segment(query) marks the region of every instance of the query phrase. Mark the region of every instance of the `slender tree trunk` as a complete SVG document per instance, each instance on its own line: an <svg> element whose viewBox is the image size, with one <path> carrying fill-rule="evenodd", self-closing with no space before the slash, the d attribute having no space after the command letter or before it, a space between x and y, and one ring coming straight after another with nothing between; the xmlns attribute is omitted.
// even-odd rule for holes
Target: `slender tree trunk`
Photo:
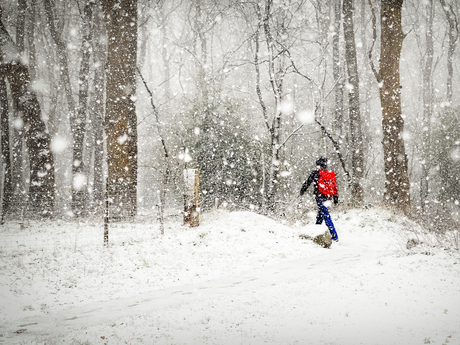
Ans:
<svg viewBox="0 0 460 345"><path fill-rule="evenodd" d="M108 41L106 79L106 131L107 139L108 191L109 197L115 202L118 216L134 216L137 212L137 122L135 101L136 89L137 39L137 0L128 0L120 2L113 0L103 0L102 4L105 16Z"/></svg>
<svg viewBox="0 0 460 345"><path fill-rule="evenodd" d="M453 10L451 5L446 4L445 0L440 0L442 7L447 19L449 26L448 35L449 39L448 43L447 64L447 80L446 84L447 94L447 101L451 106L453 93L452 89L453 67L453 60L457 42L459 34L458 21L454 11Z"/></svg>
<svg viewBox="0 0 460 345"><path fill-rule="evenodd" d="M12 113L14 118L12 132L11 142L12 146L12 175L14 194L12 203L16 205L26 205L26 188L25 179L26 155L24 155L23 130L23 126L19 125L21 116L18 109L14 109ZM18 11L16 29L16 46L21 57L24 52L25 24L27 5L26 0L18 0Z"/></svg>
<svg viewBox="0 0 460 345"><path fill-rule="evenodd" d="M426 24L426 44L425 59L422 73L423 79L422 91L423 93L423 109L422 126L421 149L421 169L422 173L420 181L420 198L422 212L425 212L426 200L427 202L429 191L429 183L428 172L430 168L430 143L431 121L433 110L433 101L432 97L433 93L432 73L434 48L433 35L433 23L434 9L433 0L428 0L426 8L427 17Z"/></svg>
<svg viewBox="0 0 460 345"><path fill-rule="evenodd" d="M152 92L149 88L147 83L141 73L139 72L140 77L150 97L150 101L154 115L155 115L156 125L161 144L164 152L163 162L161 163L162 169L160 170L162 173L162 180L160 184L160 190L158 191L159 195L158 194L159 202L158 207L159 209L158 216L160 223L160 230L161 234L164 234L164 208L166 199L166 195L167 185L169 182L170 168L169 155L165 140L163 134L163 130L160 119L160 115L158 109L155 105Z"/></svg>
<svg viewBox="0 0 460 345"><path fill-rule="evenodd" d="M164 226L163 222L168 186L170 178L171 165L168 151L166 147L164 132L165 132L160 120L158 112L157 113L156 118L158 133L164 150L163 177L160 190L159 201L159 215L161 222L160 232L164 234ZM168 55L169 42L167 32L167 26L168 20L165 16L163 5L159 9L162 23L161 27L162 39L162 50L161 48L164 72L164 80L165 100L168 104L172 100L171 81L170 82L171 77L170 58ZM152 106L153 104L153 94L151 94Z"/></svg>
<svg viewBox="0 0 460 345"><path fill-rule="evenodd" d="M342 62L342 58L340 50L341 15L342 11L341 4L343 0L335 0L334 5L334 25L333 48L333 78L336 82L335 93L335 111L334 132L340 137L342 136L343 122L344 122L343 113L343 107L344 101L343 97L344 89L344 76Z"/></svg>
<svg viewBox="0 0 460 345"><path fill-rule="evenodd" d="M200 102L205 108L208 106L209 98L209 87L207 77L206 65L208 60L207 43L205 28L206 23L203 15L202 4L202 0L194 0L195 13L194 30L196 33L194 40L196 44L194 47L196 59L195 60L195 64L197 71L197 77L196 82L197 88L197 92ZM204 108L205 114L204 121L207 121L206 114L208 113Z"/></svg>
<svg viewBox="0 0 460 345"><path fill-rule="evenodd" d="M37 17L36 10L36 0L31 0L29 8L29 19L28 23L26 27L27 31L27 38L29 54L29 73L32 81L36 80L36 63L37 57L36 59L35 36L35 27L37 23L36 18Z"/></svg>
<svg viewBox="0 0 460 345"><path fill-rule="evenodd" d="M383 149L386 181L384 197L386 202L399 208L407 214L410 210L410 187L408 175L408 164L403 137L404 127L404 121L402 117L401 102L401 91L399 67L399 63L404 36L401 24L401 13L403 0L381 0L381 41L379 82L381 86L379 91L382 110Z"/></svg>
<svg viewBox="0 0 460 345"><path fill-rule="evenodd" d="M84 181L85 177L81 172L83 169L83 148L82 141L84 137L84 132L82 135L82 127L86 123L81 123L75 102L73 97L66 46L61 34L56 27L55 22L54 9L50 0L43 0L45 12L47 20L47 25L54 43L56 45L58 58L60 67L60 76L64 87L69 113L71 133L73 138L72 153L72 205L72 211L75 216L81 216L83 211L84 199L86 193L87 183Z"/></svg>
<svg viewBox="0 0 460 345"><path fill-rule="evenodd" d="M56 45L60 68L61 77L63 82L70 115L72 131L74 126L75 118L74 120L76 107L74 102L73 95L71 85L70 77L67 54L66 53L66 45L57 29L55 25L55 19L53 11L53 7L50 0L44 0L44 7L47 20L47 25L50 31L53 41Z"/></svg>
<svg viewBox="0 0 460 345"><path fill-rule="evenodd" d="M103 171L104 149L104 96L105 88L104 83L105 79L106 47L103 38L106 37L103 22L103 16L101 7L95 7L94 20L94 38L92 41L93 45L94 77L93 85L94 87L94 95L91 109L93 110L92 115L92 136L93 158L93 202L95 206L95 213L98 214L102 212L105 193L104 192L104 180Z"/></svg>
<svg viewBox="0 0 460 345"><path fill-rule="evenodd" d="M166 102L170 101L172 97L171 84L170 80L171 78L171 72L169 58L168 53L169 49L169 42L167 32L167 25L168 21L166 17L164 11L163 6L159 6L159 12L161 19L161 23L162 43L161 51L162 55L165 82L164 83L165 96Z"/></svg>
<svg viewBox="0 0 460 345"><path fill-rule="evenodd" d="M79 100L78 109L75 121L73 133L74 138L73 153L73 176L74 178L72 192L72 210L76 216L83 216L86 214L87 194L87 173L85 170L83 157L88 103L89 75L91 51L92 31L92 9L93 3L89 2L84 6L83 13L83 33L81 55L81 60L79 76Z"/></svg>
<svg viewBox="0 0 460 345"><path fill-rule="evenodd" d="M17 10L18 12L17 16L16 35L16 46L19 52L21 58L24 53L25 31L25 23L27 7L27 1L25 0L18 0Z"/></svg>
<svg viewBox="0 0 460 345"><path fill-rule="evenodd" d="M358 205L363 202L363 193L362 184L364 171L363 140L361 126L360 101L359 81L355 41L353 18L354 10L353 0L344 0L343 4L344 22L345 54L347 64L348 84L349 82L348 93L349 119L350 123L352 166L352 187L351 191L354 202Z"/></svg>
<svg viewBox="0 0 460 345"><path fill-rule="evenodd" d="M278 78L275 70L274 41L271 32L270 24L272 0L266 0L265 13L263 19L263 26L266 40L268 55L268 69L270 82L275 101L275 106L273 119L270 132L271 136L271 149L272 161L271 161L269 178L267 205L270 209L274 210L275 208L276 197L279 183L280 147L281 117L281 107L282 81Z"/></svg>
<svg viewBox="0 0 460 345"><path fill-rule="evenodd" d="M358 56L360 55L364 57L363 61L362 72L363 78L361 78L361 91L360 95L361 103L361 117L363 120L362 124L364 157L371 157L369 156L375 153L371 152L372 145L370 132L372 132L371 127L371 109L372 91L371 72L366 58L365 58L368 51L368 46L367 42L368 40L367 29L366 6L367 0L361 0L361 29L360 31L362 47L361 52L358 50ZM365 169L369 172L368 162L365 158Z"/></svg>
<svg viewBox="0 0 460 345"><path fill-rule="evenodd" d="M1 136L1 156L2 158L0 163L5 167L3 179L3 198L0 197L3 202L2 209L2 217L9 212L9 208L12 200L13 192L11 165L9 127L9 115L8 106L7 87L4 75L2 73L0 76L0 114Z"/></svg>
<svg viewBox="0 0 460 345"><path fill-rule="evenodd" d="M263 16L262 16L260 4L256 3L255 7L258 19L257 28L254 35L255 45L254 63L256 75L255 87L258 98L258 100L262 110L262 114L265 125L271 138L273 134L273 130L270 125L269 122L267 110L262 94L261 87L261 83L260 62L259 58L260 50L260 30L263 25ZM267 187L266 182L266 178L265 157L263 147L262 148L262 184L261 188L262 194L262 206L264 210L266 206Z"/></svg>
<svg viewBox="0 0 460 345"><path fill-rule="evenodd" d="M45 125L42 119L42 114L36 95L30 85L30 78L27 67L22 63L19 57L19 53L8 33L0 20L0 64L1 74L6 76L8 80L14 105L22 115L23 127L30 159L30 170L29 207L31 211L39 215L50 217L53 213L55 194L54 161L51 153L50 138ZM15 58L8 57L14 51Z"/></svg>

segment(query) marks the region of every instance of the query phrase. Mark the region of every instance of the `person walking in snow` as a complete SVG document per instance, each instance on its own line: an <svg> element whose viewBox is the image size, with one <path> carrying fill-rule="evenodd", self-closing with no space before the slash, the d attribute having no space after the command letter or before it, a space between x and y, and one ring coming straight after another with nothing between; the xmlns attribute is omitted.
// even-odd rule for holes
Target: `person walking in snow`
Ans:
<svg viewBox="0 0 460 345"><path fill-rule="evenodd" d="M334 204L338 204L338 198L335 172L327 170L327 158L321 157L316 162L317 169L313 171L303 185L300 191L300 195L303 195L307 190L309 186L313 183L314 187L314 193L318 209L318 213L316 219L316 224L322 224L323 219L332 237L332 240L338 242L338 236L330 216L328 208L333 200Z"/></svg>

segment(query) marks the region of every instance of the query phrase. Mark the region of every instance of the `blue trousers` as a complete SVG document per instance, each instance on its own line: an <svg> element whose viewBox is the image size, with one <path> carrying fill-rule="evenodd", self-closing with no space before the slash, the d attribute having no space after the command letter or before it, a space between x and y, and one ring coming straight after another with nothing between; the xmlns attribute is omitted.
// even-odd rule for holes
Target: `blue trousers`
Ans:
<svg viewBox="0 0 460 345"><path fill-rule="evenodd" d="M321 200L320 199L316 200L318 208L318 213L316 219L316 224L322 224L323 220L324 220L327 227L328 228L333 240L338 240L338 236L333 223L330 216L328 209L324 204L325 200Z"/></svg>

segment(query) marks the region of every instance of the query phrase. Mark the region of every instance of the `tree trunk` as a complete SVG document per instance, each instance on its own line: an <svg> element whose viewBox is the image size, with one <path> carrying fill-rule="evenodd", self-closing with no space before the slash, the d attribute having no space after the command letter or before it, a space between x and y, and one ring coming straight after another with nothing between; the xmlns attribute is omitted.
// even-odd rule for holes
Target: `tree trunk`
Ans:
<svg viewBox="0 0 460 345"><path fill-rule="evenodd" d="M87 173L85 170L83 157L88 103L89 75L90 60L91 54L92 28L92 9L93 3L89 2L84 6L83 15L83 24L82 28L83 32L79 81L79 101L77 114L73 130L74 141L73 150L73 161L72 170L74 178L72 192L72 207L73 213L77 216L83 216L86 214L87 196Z"/></svg>
<svg viewBox="0 0 460 345"><path fill-rule="evenodd" d="M36 63L37 57L36 59L35 38L35 25L37 25L36 18L37 18L36 9L36 0L31 0L31 3L29 7L29 12L30 18L27 24L26 28L27 32L27 36L29 55L28 57L29 61L28 67L31 80L34 81L36 78Z"/></svg>
<svg viewBox="0 0 460 345"><path fill-rule="evenodd" d="M423 79L422 91L423 107L422 127L421 146L421 155L420 160L422 172L420 182L420 199L422 212L425 212L425 207L429 192L429 181L428 174L430 167L430 153L431 121L433 110L433 87L432 78L433 56L434 52L433 45L433 21L434 11L433 0L427 0L428 2L426 8L427 13L426 28L426 46L425 59L422 73Z"/></svg>
<svg viewBox="0 0 460 345"><path fill-rule="evenodd" d="M123 217L134 216L137 212L137 122L135 102L136 88L137 38L137 0L128 0L120 2L112 0L103 0L102 4L105 16L108 40L106 76L106 128L107 142L108 188L109 198L113 200L116 214Z"/></svg>
<svg viewBox="0 0 460 345"><path fill-rule="evenodd" d="M26 187L25 183L26 177L25 170L27 162L26 161L26 156L23 152L24 148L23 137L23 127L18 125L20 121L21 115L17 109L14 109L13 114L15 126L14 124L11 134L12 153L11 157L12 165L12 173L13 197L12 204L24 206L26 203ZM18 0L18 10L16 30L16 46L21 57L24 52L25 23L27 4L26 0Z"/></svg>
<svg viewBox="0 0 460 345"><path fill-rule="evenodd" d="M102 38L106 36L104 30L102 9L99 7L95 7L94 20L94 37L93 41L94 81L94 96L92 102L92 132L93 164L93 203L95 206L95 214L102 212L104 199L105 199L103 170L104 148L104 95L105 89L104 85L105 77L106 51L105 41Z"/></svg>
<svg viewBox="0 0 460 345"><path fill-rule="evenodd" d="M362 126L364 157L369 157L370 151L372 144L370 139L371 127L371 100L373 99L372 92L371 72L367 63L367 60L364 59L362 69L363 69L361 81L362 88L359 89L363 91L360 93L361 107L361 118L363 119ZM367 20L365 15L366 11L366 6L367 0L361 0L361 20L360 24L361 28L360 33L362 45L361 53L359 50L358 55L365 57L368 50L367 39L368 41L367 28ZM365 159L366 170L369 171L368 161Z"/></svg>
<svg viewBox="0 0 460 345"><path fill-rule="evenodd" d="M270 24L272 0L267 0L265 8L265 14L263 20L263 24L267 47L268 55L268 68L270 84L271 84L275 102L274 113L270 134L271 134L271 160L267 200L267 205L271 210L275 209L276 198L279 182L280 147L281 115L281 109L282 79L277 77L277 74L275 70L275 60L274 45L275 43L272 36Z"/></svg>
<svg viewBox="0 0 460 345"><path fill-rule="evenodd" d="M454 11L453 10L451 5L448 6L444 0L440 0L442 7L447 19L449 26L448 35L449 39L448 43L447 66L447 80L446 84L447 92L447 101L451 106L453 93L452 89L453 67L453 60L456 47L456 43L458 39L459 34L458 27L458 22Z"/></svg>
<svg viewBox="0 0 460 345"><path fill-rule="evenodd" d="M197 54L196 65L198 73L197 74L197 86L198 94L200 98L202 104L206 107L208 106L209 94L207 79L206 65L208 60L207 45L207 41L205 29L205 19L203 18L202 7L202 0L195 0L195 7L196 13L195 24L195 28L200 44L199 54ZM209 112L205 111L205 115ZM207 121L206 117L204 120Z"/></svg>
<svg viewBox="0 0 460 345"><path fill-rule="evenodd" d="M11 167L10 145L9 128L9 114L8 107L7 86L3 73L0 77L0 115L1 137L1 164L5 167L3 179L3 198L0 196L3 203L2 208L2 219L4 214L8 213L13 194L13 189Z"/></svg>
<svg viewBox="0 0 460 345"><path fill-rule="evenodd" d="M262 110L262 114L264 121L266 127L271 137L272 135L272 129L269 123L267 109L262 95L261 84L260 62L259 58L260 50L260 30L263 25L263 17L261 13L261 9L260 4L254 4L258 19L257 28L254 35L255 46L254 63L256 75L256 80L255 87L258 100ZM262 206L264 210L266 206L266 179L265 156L262 148L262 183L261 187L262 199Z"/></svg>
<svg viewBox="0 0 460 345"><path fill-rule="evenodd" d="M61 77L64 85L65 93L69 109L70 116L71 122L71 127L73 127L76 106L73 97L71 86L69 69L68 64L68 60L66 52L66 45L57 29L55 25L55 20L53 11L53 7L49 0L44 0L44 7L47 20L47 24L51 34L53 41L56 45L60 68Z"/></svg>
<svg viewBox="0 0 460 345"><path fill-rule="evenodd" d="M15 108L19 110L22 115L23 127L30 160L29 209L33 212L40 215L49 217L53 215L55 192L54 163L50 146L50 138L43 121L40 106L37 98L30 85L30 78L27 67L23 64L19 58L19 54L11 38L1 22L0 23L0 61L1 73L7 77L11 89L11 93Z"/></svg>
<svg viewBox="0 0 460 345"><path fill-rule="evenodd" d="M168 20L165 16L164 9L163 10L164 3L163 6L159 6L159 12L161 19L162 23L161 27L162 39L162 43L161 50L163 63L164 73L164 81L165 99L167 103L172 99L171 82L170 56L168 56L168 52L170 47L170 45L167 33L167 26Z"/></svg>
<svg viewBox="0 0 460 345"><path fill-rule="evenodd" d="M18 0L17 10L18 12L17 16L16 35L16 46L19 52L21 58L24 53L25 31L25 22L27 6L27 1L25 0Z"/></svg>
<svg viewBox="0 0 460 345"><path fill-rule="evenodd" d="M333 78L336 83L335 92L335 111L334 132L340 137L342 136L343 122L344 122L343 115L343 107L344 101L343 96L344 86L343 69L341 61L342 61L342 57L340 51L340 43L341 21L341 0L335 0L334 7L334 18L335 16L334 25L333 48Z"/></svg>
<svg viewBox="0 0 460 345"><path fill-rule="evenodd" d="M402 31L401 20L401 12L403 0L381 0L381 41L379 83L380 88L379 92L382 110L383 149L386 180L384 198L387 203L397 207L407 214L410 209L410 187L407 168L408 164L403 137L404 127L404 121L402 117L401 102L401 92L399 64L404 35Z"/></svg>
<svg viewBox="0 0 460 345"><path fill-rule="evenodd" d="M82 216L84 201L86 193L86 183L84 180L84 175L80 173L83 169L83 146L84 130L85 122L82 123L80 117L80 108L77 114L75 102L74 102L67 56L66 45L57 29L55 25L55 19L53 11L53 7L50 0L44 0L44 7L49 30L54 43L56 45L60 68L60 76L63 83L69 112L71 132L73 137L72 174L73 179L72 188L72 211L75 216ZM85 55L82 58L82 64L84 64ZM80 97L83 95L80 92Z"/></svg>
<svg viewBox="0 0 460 345"><path fill-rule="evenodd" d="M353 0L343 0L343 6L344 20L343 25L344 29L345 49L345 56L347 64L348 84L349 82L348 93L349 119L350 124L352 167L352 188L351 190L353 202L359 205L363 200L363 192L362 185L364 170L363 143L361 124L359 88L359 81L357 61L353 19L354 9Z"/></svg>

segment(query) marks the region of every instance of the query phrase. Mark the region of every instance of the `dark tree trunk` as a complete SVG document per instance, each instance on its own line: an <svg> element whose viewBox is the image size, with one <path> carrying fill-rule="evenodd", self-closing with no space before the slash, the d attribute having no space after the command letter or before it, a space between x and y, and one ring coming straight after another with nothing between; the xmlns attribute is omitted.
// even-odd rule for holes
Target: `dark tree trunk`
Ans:
<svg viewBox="0 0 460 345"><path fill-rule="evenodd" d="M137 36L137 0L128 0L120 2L111 0L103 0L102 4L105 16L108 40L106 78L106 124L107 146L108 180L108 194L116 206L118 216L134 216L137 212L137 122L135 102L136 88Z"/></svg>
<svg viewBox="0 0 460 345"><path fill-rule="evenodd" d="M361 126L360 101L359 79L357 61L353 19L354 9L353 0L344 0L343 3L344 23L343 21L345 44L345 55L347 66L348 82L350 86L348 89L348 96L349 116L350 126L352 166L352 187L351 191L353 200L358 206L363 200L363 193L362 184L364 171L363 140Z"/></svg>
<svg viewBox="0 0 460 345"><path fill-rule="evenodd" d="M9 114L8 107L7 86L3 73L0 77L0 114L1 136L1 157L2 155L1 163L4 167L4 176L2 176L3 180L3 192L2 219L4 214L8 213L13 194L12 176L11 169L10 144L9 129Z"/></svg>
<svg viewBox="0 0 460 345"><path fill-rule="evenodd" d="M384 198L387 203L397 207L407 214L410 210L410 187L408 175L408 165L404 141L402 136L404 131L404 121L402 117L401 102L401 91L399 65L402 46L404 38L401 23L401 13L403 0L381 0L381 36L380 69L378 80L381 85L379 89L382 112L383 147L385 172L386 177Z"/></svg>
<svg viewBox="0 0 460 345"><path fill-rule="evenodd" d="M28 65L29 69L29 73L32 81L36 79L36 61L35 36L35 25L37 25L36 18L37 18L36 9L36 0L31 0L29 8L29 15L30 17L26 27L29 55L29 63Z"/></svg>
<svg viewBox="0 0 460 345"><path fill-rule="evenodd" d="M50 0L44 0L44 6L48 27L53 41L56 46L60 69L60 75L64 88L69 111L70 123L71 131L73 139L72 154L72 175L73 179L72 188L72 211L75 216L81 216L84 212L84 208L87 191L86 181L84 181L85 177L82 173L83 169L83 146L85 121L81 121L82 100L80 99L79 109L77 110L74 100L70 77L69 66L65 41L62 39L61 34L55 24L54 9ZM90 59L83 52L81 69L85 69L85 59L87 64ZM84 96L85 85L80 85L80 97ZM85 5L84 16L86 17L87 10ZM86 54L89 55L89 48ZM87 35L83 40L87 40ZM84 118L87 114L84 112Z"/></svg>
<svg viewBox="0 0 460 345"><path fill-rule="evenodd" d="M24 153L23 133L23 127L19 126L13 126L11 134L12 134L11 140L12 148L12 168L13 197L12 204L17 205L25 206L26 202L26 188L25 181L26 177L25 170L27 163L26 161L27 157ZM24 54L25 29L25 23L27 7L27 0L18 0L18 11L16 27L16 45L19 54ZM18 110L14 109L13 113L14 121L17 125L21 116Z"/></svg>
<svg viewBox="0 0 460 345"><path fill-rule="evenodd" d="M17 10L18 12L17 16L16 35L16 46L18 50L21 55L24 53L25 31L25 24L27 5L27 1L25 0L18 0Z"/></svg>
<svg viewBox="0 0 460 345"><path fill-rule="evenodd" d="M88 104L89 74L90 66L92 31L91 22L92 24L92 9L93 3L89 2L84 6L83 15L83 34L81 54L81 59L79 81L79 100L78 109L73 130L74 141L73 150L73 161L72 170L74 179L72 191L72 207L73 213L77 216L86 215L87 195L87 171L85 171L84 160L83 158Z"/></svg>
<svg viewBox="0 0 460 345"><path fill-rule="evenodd" d="M10 86L12 98L16 109L21 113L22 117L25 138L30 160L29 210L36 214L49 217L53 215L55 195L54 161L51 153L50 142L50 138L43 121L40 106L37 98L30 85L30 78L27 67L21 63L17 49L8 33L4 27L2 22L0 22L0 70L2 75L7 77ZM15 57L10 55L15 52Z"/></svg>
<svg viewBox="0 0 460 345"><path fill-rule="evenodd" d="M93 172L93 202L95 206L95 213L99 214L102 210L104 195L103 161L104 157L104 94L105 90L104 86L105 76L106 50L106 46L101 38L105 36L102 14L102 9L99 7L95 7L94 20L93 58L94 62L94 95L92 103L92 130L93 162L94 171Z"/></svg>

